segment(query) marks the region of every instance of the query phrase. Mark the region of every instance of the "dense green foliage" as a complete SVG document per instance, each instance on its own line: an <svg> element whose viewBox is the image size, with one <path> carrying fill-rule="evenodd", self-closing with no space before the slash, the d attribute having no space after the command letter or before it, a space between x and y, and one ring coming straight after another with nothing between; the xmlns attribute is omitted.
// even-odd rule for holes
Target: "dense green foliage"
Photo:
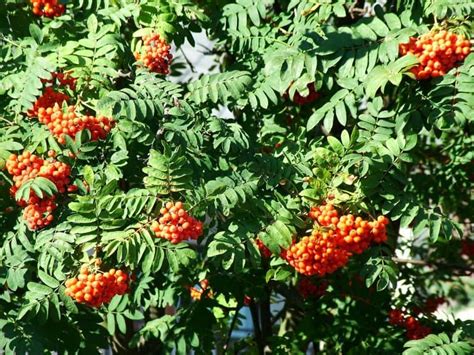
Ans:
<svg viewBox="0 0 474 355"><path fill-rule="evenodd" d="M399 56L399 44L436 26L467 35L473 32L472 1L410 0L387 1L383 8L368 1L259 0L67 0L65 14L52 20L32 15L29 1L3 0L0 6L0 168L11 154L28 150L42 156L50 149L60 152L57 159L70 165L78 191L59 197L53 225L31 232L23 221L22 211L8 191L13 180L6 170L0 170L0 347L8 353L94 353L111 345L116 352L171 353L229 351L303 354L310 344L324 354L400 354L469 354L474 331L472 322L442 321L429 314L424 321L434 330L427 339L407 343L403 330L390 325L386 317L391 307L419 307L430 295L443 295L453 304L466 304L474 286L463 276L472 271L472 261L461 255L461 239L469 237L469 224L474 212L472 193L474 141L474 53L442 77L418 82L409 71L417 60ZM325 277L330 287L321 298L304 300L297 292L298 275L278 254L296 237L306 236L311 224L306 217L310 207L323 202L329 194L341 209L367 216L386 215L390 220L388 241L352 258L346 267ZM72 101L85 111L111 116L118 122L105 141L89 141L87 131L60 145L45 126L25 115L43 91L43 80L60 71L71 71L77 82ZM171 42L174 56L170 77L191 66L180 49L185 40L194 45L193 33L204 31L213 42L211 51L219 71L184 81L152 73L137 65L133 54L139 38L151 28ZM81 265L99 256L108 267L126 268L137 275L129 293L98 309L75 303L64 294L64 280L76 274ZM182 200L190 214L204 222L204 235L198 242L174 244L155 237L149 227L164 202ZM229 345L231 331L241 322L235 314L244 306L244 296L249 296L255 333ZM188 287L208 278L214 297L191 300ZM311 82L322 96L312 104L298 105L291 100L296 92L306 96ZM19 194L28 194L30 188L52 195L55 186L34 179ZM262 258L254 239L259 238L275 254L269 259ZM221 107L228 107L234 118L220 117ZM410 227L411 237L400 237L400 229ZM283 305L282 311L275 311L271 304Z"/></svg>

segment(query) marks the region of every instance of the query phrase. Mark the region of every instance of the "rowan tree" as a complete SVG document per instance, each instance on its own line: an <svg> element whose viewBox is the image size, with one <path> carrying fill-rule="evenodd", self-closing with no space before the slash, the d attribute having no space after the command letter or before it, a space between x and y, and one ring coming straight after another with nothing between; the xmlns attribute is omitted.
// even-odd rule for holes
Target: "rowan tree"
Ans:
<svg viewBox="0 0 474 355"><path fill-rule="evenodd" d="M468 304L473 292L472 181L473 177L474 57L471 51L473 1L413 0L381 1L307 0L3 0L0 5L0 346L7 354L80 353L93 354L107 348L122 354L250 353L303 354L472 354L473 322L457 319L451 313ZM214 64L211 72L199 72L189 57L191 50L212 59ZM252 319L252 333L239 338L232 335L244 322L244 310ZM447 306L448 317L435 316L438 308ZM195 38L207 37L209 49Z"/></svg>

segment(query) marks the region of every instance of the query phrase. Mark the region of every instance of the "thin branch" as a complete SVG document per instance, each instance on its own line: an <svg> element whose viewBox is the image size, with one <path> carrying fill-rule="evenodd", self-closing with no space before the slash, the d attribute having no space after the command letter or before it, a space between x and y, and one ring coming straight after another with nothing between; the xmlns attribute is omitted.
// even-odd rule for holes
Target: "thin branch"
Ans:
<svg viewBox="0 0 474 355"><path fill-rule="evenodd" d="M472 272L474 272L474 267L467 265L456 264L439 262L435 261L428 261L416 259L408 259L396 258L392 258L392 259L395 263L404 264L409 264L425 266L435 266L441 268L446 268L462 270Z"/></svg>
<svg viewBox="0 0 474 355"><path fill-rule="evenodd" d="M192 73L196 73L196 71L193 64L192 63L188 58L185 53L183 49L181 48L180 47L180 52L181 52L185 60L189 66Z"/></svg>
<svg viewBox="0 0 474 355"><path fill-rule="evenodd" d="M278 319L282 317L287 310L287 306L286 303L285 303L281 310L274 316L271 322L272 326L273 325L278 321Z"/></svg>
<svg viewBox="0 0 474 355"><path fill-rule="evenodd" d="M2 34L0 34L1 37L0 38L1 41L4 41L12 45L17 46L17 47L22 48L22 45L19 44L11 40Z"/></svg>

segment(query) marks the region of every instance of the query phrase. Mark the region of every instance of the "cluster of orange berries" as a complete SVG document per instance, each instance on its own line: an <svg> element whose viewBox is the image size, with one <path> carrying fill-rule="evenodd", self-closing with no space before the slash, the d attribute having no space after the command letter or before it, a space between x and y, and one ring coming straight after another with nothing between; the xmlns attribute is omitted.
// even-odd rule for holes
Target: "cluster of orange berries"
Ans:
<svg viewBox="0 0 474 355"><path fill-rule="evenodd" d="M401 44L399 49L401 55L412 54L418 57L420 64L411 69L415 76L419 80L428 79L431 77L437 77L445 75L449 70L455 66L456 62L463 61L470 52L471 48L470 40L465 39L464 35L460 35L447 31L443 30L438 32L429 32L417 38L411 37L408 44Z"/></svg>
<svg viewBox="0 0 474 355"><path fill-rule="evenodd" d="M321 231L317 229L313 229L311 236L305 236L299 242L294 242L292 246L283 253L283 256L296 271L307 276L317 275L322 276L335 271L347 264L349 257L348 251L342 248L337 234L333 230Z"/></svg>
<svg viewBox="0 0 474 355"><path fill-rule="evenodd" d="M379 243L386 241L387 237L386 232L387 218L383 216L378 217L376 221L366 221L359 217L355 217L351 214L340 216L338 212L331 203L326 205L313 207L308 216L315 221L315 226L310 236L306 236L297 242L293 242L293 245L283 253L283 256L298 272L309 276L316 275L322 276L326 274L331 273L342 267L348 262L349 258L352 254L359 254L369 247L372 242Z"/></svg>
<svg viewBox="0 0 474 355"><path fill-rule="evenodd" d="M91 133L91 140L94 141L106 138L108 134L115 125L115 121L111 118L100 116L79 116L76 112L75 106L68 106L65 110L57 103L52 107L40 107L38 110L38 120L43 124L47 125L52 134L57 138L60 144L66 144L65 135L74 138L77 133L83 130L88 129Z"/></svg>
<svg viewBox="0 0 474 355"><path fill-rule="evenodd" d="M142 39L143 45L140 52L136 51L134 54L136 60L142 62L144 66L148 67L150 71L155 72L161 74L169 74L169 66L171 62L172 58L172 54L170 52L171 46L158 34L154 33L149 35L145 35Z"/></svg>
<svg viewBox="0 0 474 355"><path fill-rule="evenodd" d="M360 216L356 217L351 214L339 216L339 213L332 204L328 204L321 206L316 206L312 207L308 216L321 226L330 228L337 231L338 236L343 238L344 242L344 248L353 253L359 254L369 247L371 242L380 243L385 242L387 238L386 227L389 221L386 217L380 216L374 221L363 220Z"/></svg>
<svg viewBox="0 0 474 355"><path fill-rule="evenodd" d="M317 92L315 88L314 83L311 83L307 85L308 90L309 88L309 93L305 96L301 95L298 91L296 91L293 97L293 102L299 105L305 105L313 102L320 98L321 94Z"/></svg>
<svg viewBox="0 0 474 355"><path fill-rule="evenodd" d="M323 281L318 284L314 284L311 279L305 277L301 279L298 283L297 290L298 288L298 292L304 299L311 298L318 298L324 295L327 289L328 285L327 281Z"/></svg>
<svg viewBox="0 0 474 355"><path fill-rule="evenodd" d="M48 179L54 183L59 193L72 192L76 190L78 186L70 185L70 177L71 169L67 164L53 160L45 160L40 157L26 151L19 155L12 154L6 162L7 171L12 175L14 184L9 190L13 196L26 181L39 177L43 177ZM54 219L52 212L56 209L55 196L44 196L40 199L32 190L28 201L19 201L19 205L25 207L23 217L28 223L29 228L33 230L44 227L50 224Z"/></svg>
<svg viewBox="0 0 474 355"><path fill-rule="evenodd" d="M72 77L70 72L63 73L59 72L53 72L51 80L44 80L42 82L53 86L47 86L44 90L43 94L37 99L33 107L27 113L29 117L37 117L40 122L47 125L52 134L57 138L60 144L66 144L66 135L74 138L77 133L86 129L91 132L91 140L94 141L104 139L114 126L116 122L111 118L101 116L79 115L76 111L76 107L72 105L67 106L64 110L62 104L69 102L70 98L67 94L57 91L53 87L54 85L58 86L67 87L73 91L76 86L76 78Z"/></svg>
<svg viewBox="0 0 474 355"><path fill-rule="evenodd" d="M53 86L62 87L68 87L72 90L74 90L76 86L76 78L72 77L70 72L63 73L61 72L53 72L51 80L42 80L43 84L47 84L44 90L42 95L37 99L32 108L26 113L30 117L37 117L39 108L45 108L52 107L56 104L62 105L65 101L67 102L71 99L68 95L61 92L55 90Z"/></svg>
<svg viewBox="0 0 474 355"><path fill-rule="evenodd" d="M33 7L32 11L34 15L41 16L45 16L51 18L55 17L60 16L65 12L65 6L58 0L30 0Z"/></svg>
<svg viewBox="0 0 474 355"><path fill-rule="evenodd" d="M392 309L389 313L389 323L396 326L404 327L407 331L406 335L408 339L412 340L421 339L425 337L431 333L431 328L428 327L421 324L419 320L412 316L404 314L400 309Z"/></svg>
<svg viewBox="0 0 474 355"><path fill-rule="evenodd" d="M190 239L196 240L201 236L203 231L201 222L188 215L188 213L184 210L182 202L167 202L165 206L159 210L161 217L157 220L153 221L151 228L157 237L166 239L175 244Z"/></svg>
<svg viewBox="0 0 474 355"><path fill-rule="evenodd" d="M29 229L34 230L48 226L54 219L53 212L57 207L57 205L55 202L55 196L50 197L41 199L35 196L31 196L23 212L23 217L27 222Z"/></svg>
<svg viewBox="0 0 474 355"><path fill-rule="evenodd" d="M189 288L190 295L192 299L197 300L201 300L202 296L207 290L209 286L209 280L205 279L199 282L199 288L194 286ZM207 298L212 298L213 294L211 290L210 289L207 293Z"/></svg>
<svg viewBox="0 0 474 355"><path fill-rule="evenodd" d="M263 242L258 238L255 241L260 252L261 256L267 259L271 257L272 253L269 248L265 246Z"/></svg>
<svg viewBox="0 0 474 355"><path fill-rule="evenodd" d="M65 294L71 297L80 303L84 303L92 307L99 307L103 304L109 303L115 295L123 295L129 290L129 278L126 272L119 270L111 269L107 272L102 273L100 272L95 273L90 271L87 266L83 266L78 276L67 280L65 284L66 286Z"/></svg>

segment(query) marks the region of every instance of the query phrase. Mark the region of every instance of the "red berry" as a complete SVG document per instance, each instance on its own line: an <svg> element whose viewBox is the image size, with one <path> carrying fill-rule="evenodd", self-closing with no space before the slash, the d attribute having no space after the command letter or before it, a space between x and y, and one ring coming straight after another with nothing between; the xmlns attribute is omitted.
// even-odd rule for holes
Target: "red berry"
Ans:
<svg viewBox="0 0 474 355"><path fill-rule="evenodd" d="M321 95L317 92L315 88L314 83L309 83L307 86L309 93L304 96L302 95L297 91L296 90L292 99L293 102L299 105L305 105L313 102L317 100Z"/></svg>
<svg viewBox="0 0 474 355"><path fill-rule="evenodd" d="M271 257L272 253L269 248L264 245L262 241L258 238L255 241L262 257L267 259Z"/></svg>

